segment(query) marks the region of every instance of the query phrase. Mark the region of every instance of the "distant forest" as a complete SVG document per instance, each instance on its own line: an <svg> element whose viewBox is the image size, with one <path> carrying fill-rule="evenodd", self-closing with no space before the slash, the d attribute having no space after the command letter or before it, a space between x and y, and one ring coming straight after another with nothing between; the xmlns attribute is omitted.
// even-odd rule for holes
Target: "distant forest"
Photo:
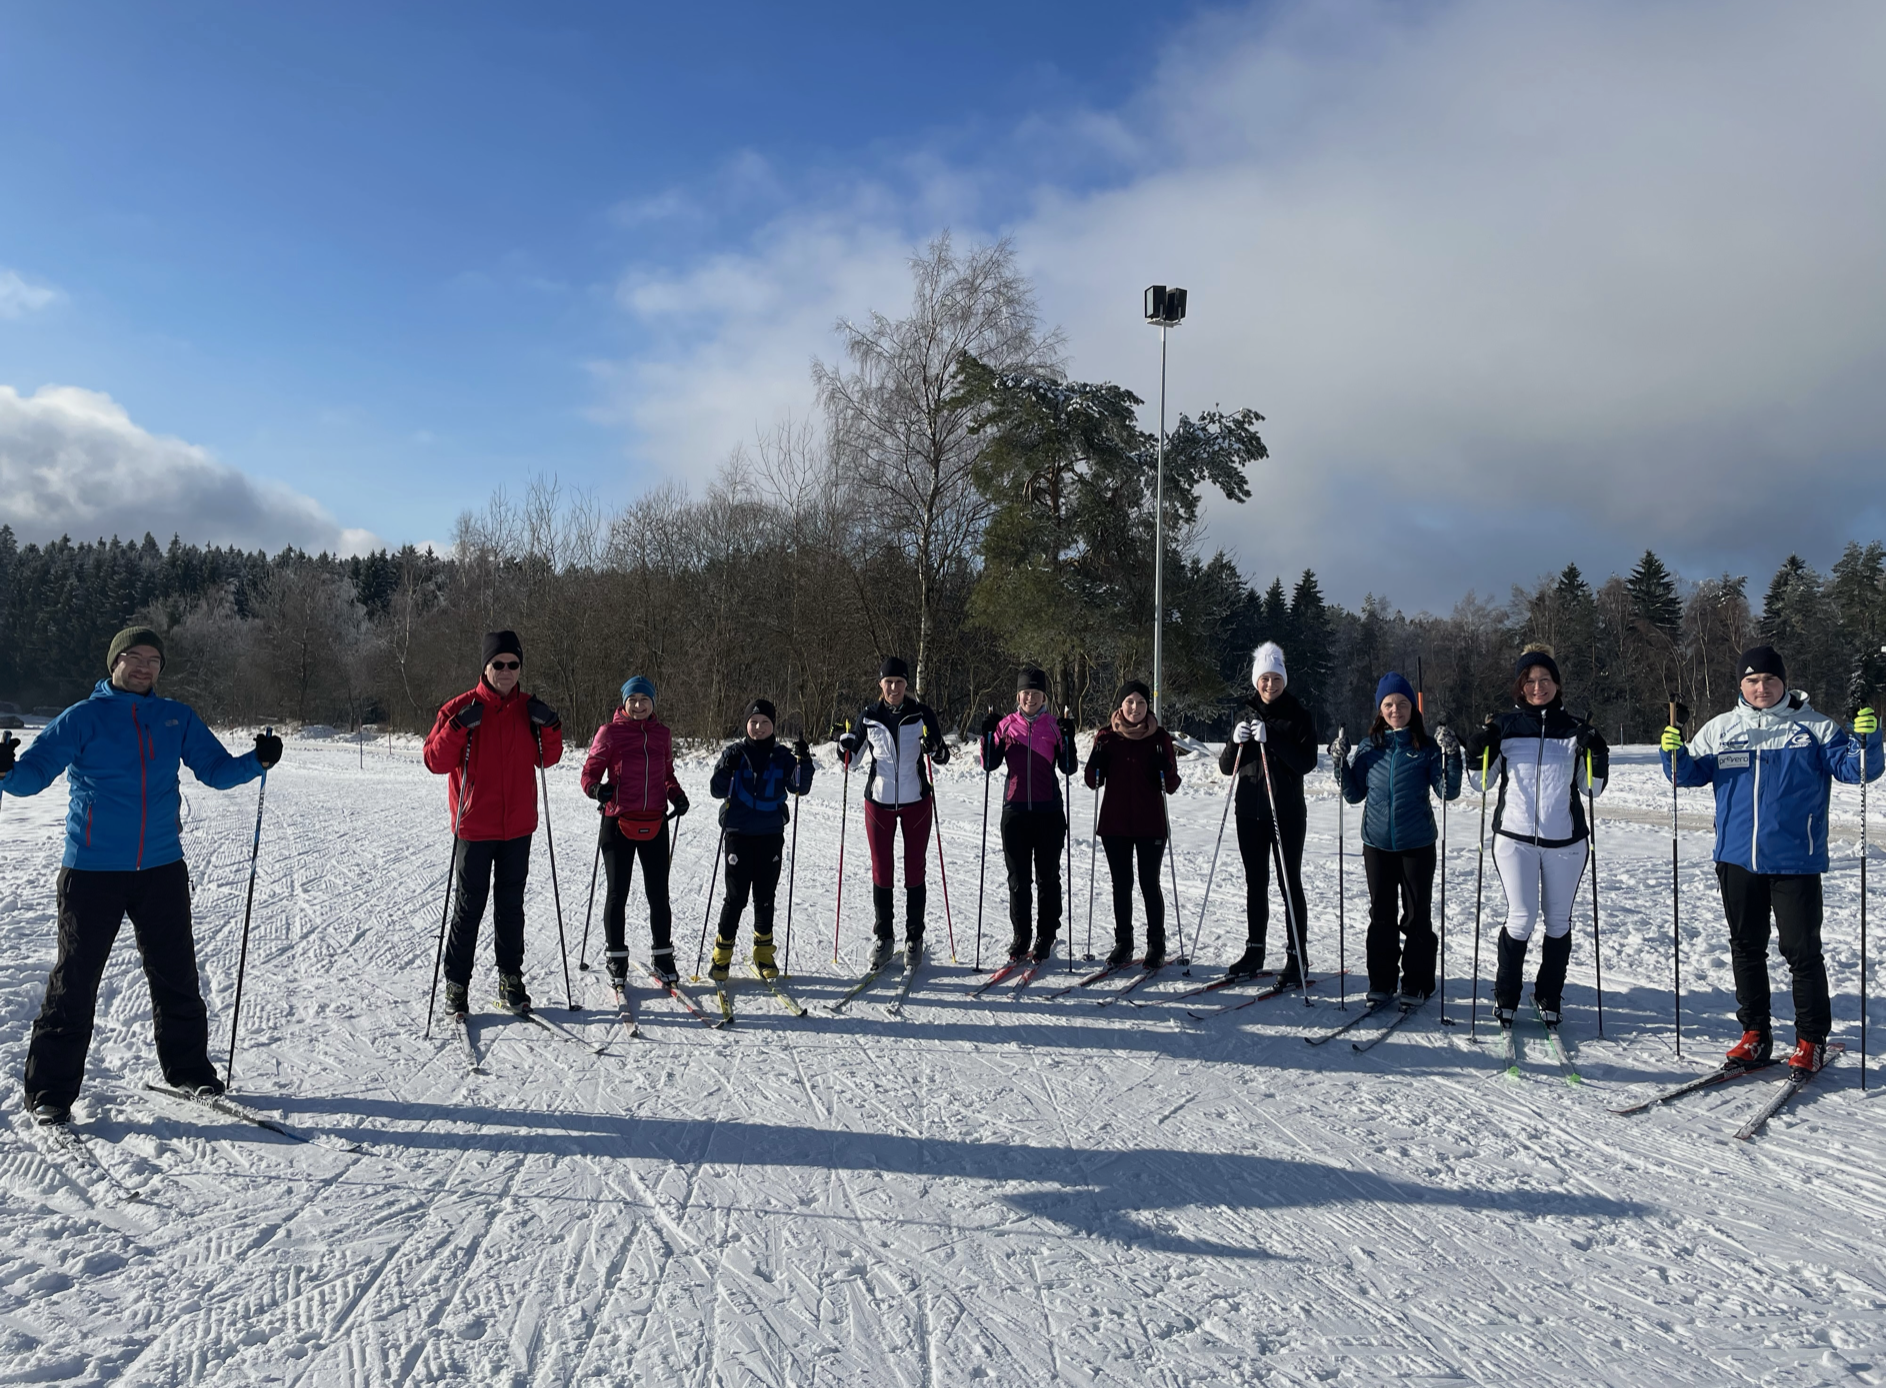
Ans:
<svg viewBox="0 0 1886 1388"><path fill-rule="evenodd" d="M909 660L916 689L954 727L971 729L988 706L1011 706L1015 665L1026 660L1049 671L1052 702L1091 726L1105 717L1121 680L1151 674L1156 533L1165 542L1164 720L1203 737L1225 732L1249 690L1250 651L1266 638L1285 646L1293 691L1314 710L1324 734L1367 727L1376 679L1391 667L1423 682L1430 722L1472 723L1507 705L1512 663L1524 643L1544 640L1558 652L1568 707L1625 741L1652 738L1677 700L1702 718L1733 702L1733 658L1760 634L1784 650L1793 684L1838 717L1881 688L1886 637L1886 548L1850 544L1825 575L1790 555L1769 583L1756 616L1742 576L1682 580L1648 551L1629 574L1592 582L1573 564L1495 601L1469 594L1447 616L1407 615L1373 594L1355 612L1325 600L1314 572L1258 589L1222 551L1206 555L1198 516L1207 486L1233 505L1250 497L1249 470L1268 456L1255 409L1218 407L1180 418L1163 441L1163 517L1156 516L1161 442L1137 426L1141 400L1121 387L1068 379L1058 334L1040 329L1032 290L1005 243L960 252L943 236L913 259L908 313L842 323L845 361L813 367L819 423L785 423L728 458L701 493L659 486L614 515L544 478L460 518L447 555L405 549L350 558L118 540L21 545L0 525L0 699L37 712L82 699L100 676L111 634L136 619L166 633L164 689L215 721L427 728L439 704L476 681L481 632L513 627L525 643L527 687L560 708L578 736L608 717L629 673L657 682L661 717L683 737L731 736L749 699L764 694L815 741L870 698L885 654Z"/></svg>

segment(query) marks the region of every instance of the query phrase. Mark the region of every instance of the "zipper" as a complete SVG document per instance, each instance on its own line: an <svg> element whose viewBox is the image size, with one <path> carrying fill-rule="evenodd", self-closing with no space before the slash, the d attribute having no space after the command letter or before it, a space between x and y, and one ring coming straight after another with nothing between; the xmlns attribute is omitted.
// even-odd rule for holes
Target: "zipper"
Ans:
<svg viewBox="0 0 1886 1388"><path fill-rule="evenodd" d="M140 819L138 849L134 870L141 870L148 807L147 784L147 759L142 728L134 704L131 709L135 737L138 745L140 778Z"/></svg>
<svg viewBox="0 0 1886 1388"><path fill-rule="evenodd" d="M1754 772L1752 798L1752 821L1750 846L1751 854L1750 872L1759 872L1758 853L1760 811L1760 794L1762 755L1761 749L1757 748L1754 752Z"/></svg>
<svg viewBox="0 0 1886 1388"><path fill-rule="evenodd" d="M1534 846L1540 846L1542 834L1543 768L1543 751L1545 736L1546 715L1542 710L1540 721L1541 725L1535 767L1534 805L1535 813L1535 827L1533 837Z"/></svg>
<svg viewBox="0 0 1886 1388"><path fill-rule="evenodd" d="M1390 801L1390 812L1389 837L1392 851L1396 851L1394 845L1398 842L1396 810L1397 800L1397 790L1396 761L1394 753L1399 750L1399 732L1397 732L1397 746L1391 750L1386 760L1390 769L1389 779Z"/></svg>

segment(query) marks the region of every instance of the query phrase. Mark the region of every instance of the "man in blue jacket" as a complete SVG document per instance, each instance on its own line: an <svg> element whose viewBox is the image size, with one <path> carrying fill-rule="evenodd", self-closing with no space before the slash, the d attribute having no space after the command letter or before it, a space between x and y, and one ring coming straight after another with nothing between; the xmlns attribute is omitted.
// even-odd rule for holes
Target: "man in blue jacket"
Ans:
<svg viewBox="0 0 1886 1388"><path fill-rule="evenodd" d="M1854 783L1878 778L1883 768L1877 719L1872 709L1860 709L1851 735L1834 720L1811 709L1804 693L1788 691L1783 657L1763 644L1744 652L1737 662L1740 698L1735 708L1707 722L1686 750L1679 728L1667 727L1661 738L1662 764L1677 786L1714 785L1716 798L1716 867L1727 917L1742 1039L1727 1053L1732 1061L1766 1062L1772 1054L1767 956L1771 914L1782 954L1791 972L1798 1041L1789 1066L1814 1072L1824 1065L1831 1013L1821 937L1823 906L1821 875L1828 869L1828 819L1832 780Z"/></svg>
<svg viewBox="0 0 1886 1388"><path fill-rule="evenodd" d="M99 682L90 698L54 718L16 762L10 747L0 750L0 795L36 795L65 771L71 793L63 864L57 878L58 953L33 1030L25 1071L25 1103L41 1124L64 1124L79 1091L93 1027L98 987L121 922L129 914L151 993L155 1044L166 1081L179 1088L220 1093L223 1088L207 1056L207 1011L200 991L191 919L188 872L182 858L179 763L187 764L201 783L227 790L252 780L280 759L282 743L272 735L257 735L254 752L233 757L186 705L158 697L153 689L165 663L161 638L149 628L132 627L118 633L108 649L108 679Z"/></svg>

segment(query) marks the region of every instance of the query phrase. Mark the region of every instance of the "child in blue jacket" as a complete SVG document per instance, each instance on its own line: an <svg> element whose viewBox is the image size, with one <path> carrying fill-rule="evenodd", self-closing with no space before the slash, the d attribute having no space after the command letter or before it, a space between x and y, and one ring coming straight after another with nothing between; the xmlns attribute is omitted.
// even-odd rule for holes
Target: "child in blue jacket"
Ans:
<svg viewBox="0 0 1886 1388"><path fill-rule="evenodd" d="M1852 784L1880 777L1883 763L1877 718L1869 707L1856 714L1852 733L1810 707L1805 694L1787 690L1785 664L1774 648L1762 644L1743 653L1737 664L1740 696L1736 706L1706 723L1686 749L1679 728L1666 726L1661 741L1663 768L1677 786L1715 786L1716 867L1728 925L1742 1039L1727 1053L1732 1061L1766 1062L1773 1052L1767 956L1771 917L1792 976L1797 1043L1788 1064L1812 1072L1824 1065L1831 1012L1821 937L1823 909L1821 874L1828 869L1828 816L1833 780Z"/></svg>
<svg viewBox="0 0 1886 1388"><path fill-rule="evenodd" d="M1428 736L1411 684L1392 670L1382 678L1376 691L1378 711L1364 741L1351 751L1340 737L1332 752L1344 800L1365 805L1362 830L1364 863L1370 898L1367 950L1370 1002L1385 1002L1396 992L1398 974L1403 1005L1414 1006L1434 992L1437 944L1431 913L1437 834L1429 793L1451 801L1461 793L1462 761L1458 740L1444 727L1433 737Z"/></svg>
<svg viewBox="0 0 1886 1388"><path fill-rule="evenodd" d="M790 752L778 745L775 735L776 709L770 701L760 697L748 707L745 738L726 747L710 779L710 795L725 802L721 811L725 898L708 975L717 982L728 978L738 925L750 895L754 906L753 965L763 976L777 973L773 935L776 892L783 859L788 795L803 796L810 791L814 770L809 747L803 737L795 739Z"/></svg>

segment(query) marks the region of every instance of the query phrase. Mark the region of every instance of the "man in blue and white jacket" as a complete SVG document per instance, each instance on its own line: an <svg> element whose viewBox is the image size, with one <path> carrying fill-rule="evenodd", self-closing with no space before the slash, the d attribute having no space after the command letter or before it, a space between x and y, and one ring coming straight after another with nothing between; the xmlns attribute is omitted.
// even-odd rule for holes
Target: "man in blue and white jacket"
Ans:
<svg viewBox="0 0 1886 1388"><path fill-rule="evenodd" d="M1762 644L1744 652L1736 664L1741 696L1735 708L1709 721L1685 749L1679 728L1666 727L1661 740L1663 766L1678 787L1714 785L1716 798L1716 867L1730 934L1738 1013L1745 1034L1727 1054L1733 1062L1764 1062L1772 1055L1767 958L1771 913L1783 956L1792 972L1797 1041L1789 1066L1814 1072L1824 1065L1831 1013L1821 937L1823 902L1821 875L1828 869L1828 821L1832 780L1853 784L1878 778L1883 768L1877 718L1871 709L1859 710L1852 733L1810 707L1805 694L1787 690L1784 660L1773 648Z"/></svg>
<svg viewBox="0 0 1886 1388"><path fill-rule="evenodd" d="M63 864L57 878L58 954L33 1031L25 1068L25 1104L43 1124L67 1123L83 1077L100 981L122 919L130 915L152 998L154 1034L160 1065L169 1084L220 1093L221 1085L207 1057L207 1011L200 991L190 911L189 880L181 846L180 762L213 789L230 789L252 780L280 759L282 743L272 735L258 735L254 752L233 757L187 705L158 697L153 690L165 662L160 636L148 628L132 627L118 633L108 650L108 675L88 699L69 708L47 725L15 765L10 752L0 753L0 795L31 796L65 773L71 790Z"/></svg>

